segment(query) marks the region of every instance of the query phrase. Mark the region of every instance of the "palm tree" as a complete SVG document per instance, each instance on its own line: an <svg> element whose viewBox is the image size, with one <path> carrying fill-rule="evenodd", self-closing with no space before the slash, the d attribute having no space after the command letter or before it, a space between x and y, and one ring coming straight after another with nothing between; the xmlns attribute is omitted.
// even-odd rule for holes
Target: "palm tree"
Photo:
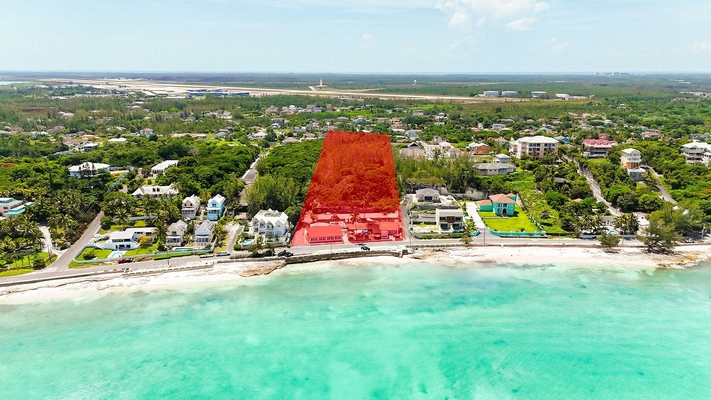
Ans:
<svg viewBox="0 0 711 400"><path fill-rule="evenodd" d="M636 217L633 213L625 213L616 218L614 222L614 226L625 234L629 234L634 233L639 229L639 223Z"/></svg>

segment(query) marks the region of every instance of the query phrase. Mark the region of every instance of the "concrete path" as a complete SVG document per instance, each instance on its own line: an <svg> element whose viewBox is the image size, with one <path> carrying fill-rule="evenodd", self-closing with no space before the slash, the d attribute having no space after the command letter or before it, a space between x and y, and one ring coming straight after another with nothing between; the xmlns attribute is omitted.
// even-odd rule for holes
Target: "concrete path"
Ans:
<svg viewBox="0 0 711 400"><path fill-rule="evenodd" d="M483 231L487 229L486 225L478 213L476 209L476 202L465 202L466 210L468 214L472 219L475 225L479 231Z"/></svg>
<svg viewBox="0 0 711 400"><path fill-rule="evenodd" d="M658 174L656 172L653 168L649 167L648 168L648 169L652 174L659 182L656 186L660 192L661 196L664 200L673 204L678 204L676 200L671 196L663 185L662 186L661 179L662 177Z"/></svg>

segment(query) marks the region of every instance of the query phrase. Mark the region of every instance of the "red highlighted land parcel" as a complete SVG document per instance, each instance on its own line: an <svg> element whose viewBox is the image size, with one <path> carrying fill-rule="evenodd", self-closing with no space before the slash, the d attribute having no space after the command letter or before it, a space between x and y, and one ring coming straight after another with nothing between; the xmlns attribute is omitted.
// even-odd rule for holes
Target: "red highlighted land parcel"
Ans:
<svg viewBox="0 0 711 400"><path fill-rule="evenodd" d="M330 131L326 136L299 221L292 242L292 246L324 244L393 241L403 240L405 237L391 145L389 136L383 135Z"/></svg>

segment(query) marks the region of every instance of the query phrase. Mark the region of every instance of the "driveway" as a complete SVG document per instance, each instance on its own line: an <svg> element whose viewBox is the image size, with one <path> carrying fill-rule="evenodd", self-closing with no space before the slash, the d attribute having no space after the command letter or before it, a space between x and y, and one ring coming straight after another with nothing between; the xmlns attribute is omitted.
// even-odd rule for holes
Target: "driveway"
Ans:
<svg viewBox="0 0 711 400"><path fill-rule="evenodd" d="M68 271L70 262L72 261L74 257L94 236L100 227L100 221L104 214L101 210L85 231L78 241L77 241L68 249L53 263L48 267L37 273L46 273L64 271Z"/></svg>

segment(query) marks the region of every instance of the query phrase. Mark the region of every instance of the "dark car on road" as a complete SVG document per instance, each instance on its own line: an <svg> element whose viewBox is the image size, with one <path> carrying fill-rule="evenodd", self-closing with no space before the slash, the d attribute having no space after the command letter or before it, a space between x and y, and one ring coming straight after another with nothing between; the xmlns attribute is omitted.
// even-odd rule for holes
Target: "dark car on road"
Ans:
<svg viewBox="0 0 711 400"><path fill-rule="evenodd" d="M286 250L281 250L277 255L277 256L282 257L290 257L294 254Z"/></svg>
<svg viewBox="0 0 711 400"><path fill-rule="evenodd" d="M369 246L363 245L359 248L361 248L361 250L368 251L372 250L368 247Z"/></svg>
<svg viewBox="0 0 711 400"><path fill-rule="evenodd" d="M133 259L127 258L121 258L117 260L118 264L122 264L129 263L133 262Z"/></svg>

